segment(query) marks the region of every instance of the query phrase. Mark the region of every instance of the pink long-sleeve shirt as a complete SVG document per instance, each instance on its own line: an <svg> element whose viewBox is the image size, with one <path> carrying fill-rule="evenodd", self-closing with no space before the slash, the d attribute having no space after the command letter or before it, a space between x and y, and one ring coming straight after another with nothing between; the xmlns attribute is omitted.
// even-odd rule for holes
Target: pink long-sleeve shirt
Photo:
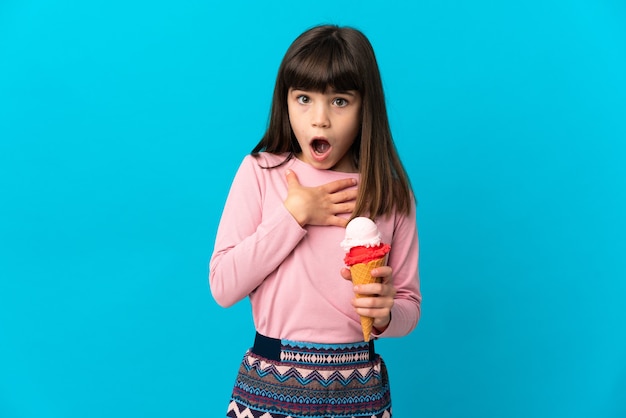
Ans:
<svg viewBox="0 0 626 418"><path fill-rule="evenodd" d="M251 303L254 322L257 331L269 337L318 343L345 343L363 340L359 317L351 303L354 293L352 284L341 277L340 272L345 254L338 244L344 239L345 228L330 226L300 226L283 204L287 194L286 169L294 170L302 186L313 187L344 178L359 178L359 174L317 169L295 158L280 167L266 169L283 161L287 155L261 153L258 158L246 156L240 166L232 184L221 218L209 267L209 278L211 293L219 305L228 307L248 296ZM415 328L419 318L421 298L418 270L418 241L415 210L414 205L409 216L396 214L376 220L383 242L391 244L388 263L393 269L393 283L397 290L389 326L383 333L373 335L379 337L403 336Z"/></svg>

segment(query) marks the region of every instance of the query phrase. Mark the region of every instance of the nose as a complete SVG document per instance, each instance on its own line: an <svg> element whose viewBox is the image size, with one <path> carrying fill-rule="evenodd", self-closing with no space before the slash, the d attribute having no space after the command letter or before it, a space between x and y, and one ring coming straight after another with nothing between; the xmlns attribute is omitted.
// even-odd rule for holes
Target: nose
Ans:
<svg viewBox="0 0 626 418"><path fill-rule="evenodd" d="M319 103L313 106L311 117L312 126L324 128L329 127L330 121L328 114L328 109L323 103Z"/></svg>

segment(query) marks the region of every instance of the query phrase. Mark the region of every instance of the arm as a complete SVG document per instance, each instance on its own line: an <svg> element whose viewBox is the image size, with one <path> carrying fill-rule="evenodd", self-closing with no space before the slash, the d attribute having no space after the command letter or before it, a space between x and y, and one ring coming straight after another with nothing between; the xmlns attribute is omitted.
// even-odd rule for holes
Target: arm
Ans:
<svg viewBox="0 0 626 418"><path fill-rule="evenodd" d="M312 187L305 187L300 184L295 173L289 169L283 178L283 172L259 168L254 157L247 157L239 168L230 190L217 233L214 253L211 260L209 280L213 296L221 306L230 306L248 295L279 267L306 235L305 225L334 225L345 226L348 220L337 215L353 211L356 195L355 180L347 178Z"/></svg>
<svg viewBox="0 0 626 418"><path fill-rule="evenodd" d="M393 244L396 250L395 254L390 253L389 264L393 269L393 278L392 282L397 292L394 299L394 304L391 310L391 321L386 330L379 335L383 337L406 335L416 327L421 314L421 302L422 298L420 290L419 271L419 247L415 207L412 205L411 215L400 217L395 229Z"/></svg>
<svg viewBox="0 0 626 418"><path fill-rule="evenodd" d="M376 284L361 285L355 288L355 293L366 294L372 296L367 298L353 299L353 304L360 315L374 317L374 330L371 334L378 337L392 337L406 335L414 329L419 319L421 311L421 295L419 287L418 256L418 240L414 207L410 215L398 217L394 226L394 235L391 243L392 249L389 255L388 265L372 270L372 276L382 278L382 283ZM342 269L342 276L347 279L351 277L348 269Z"/></svg>
<svg viewBox="0 0 626 418"><path fill-rule="evenodd" d="M230 306L247 296L271 274L293 250L306 233L281 203L276 205L272 212L263 216L263 195L265 188L264 180L270 176L261 176L256 160L248 156L242 163L233 181L222 215L216 236L214 252L211 259L209 279L211 291L217 303L223 306Z"/></svg>

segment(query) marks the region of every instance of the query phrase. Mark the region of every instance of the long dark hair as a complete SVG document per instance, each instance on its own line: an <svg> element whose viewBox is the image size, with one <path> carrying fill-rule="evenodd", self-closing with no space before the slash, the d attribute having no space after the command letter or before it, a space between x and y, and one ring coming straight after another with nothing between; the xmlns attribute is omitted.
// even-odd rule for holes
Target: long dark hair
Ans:
<svg viewBox="0 0 626 418"><path fill-rule="evenodd" d="M361 129L350 150L355 165L358 169L360 176L356 206L351 216L368 216L372 218L389 214L394 210L407 215L410 211L413 197L409 179L398 155L390 130L381 78L378 66L372 46L363 33L353 28L330 25L312 27L299 36L288 49L279 68L274 91L268 128L261 140L250 153L256 155L262 151L278 154L288 153L287 161L301 150L290 125L287 102L289 88L323 92L329 87L339 91L358 90L362 98L361 113Z"/></svg>

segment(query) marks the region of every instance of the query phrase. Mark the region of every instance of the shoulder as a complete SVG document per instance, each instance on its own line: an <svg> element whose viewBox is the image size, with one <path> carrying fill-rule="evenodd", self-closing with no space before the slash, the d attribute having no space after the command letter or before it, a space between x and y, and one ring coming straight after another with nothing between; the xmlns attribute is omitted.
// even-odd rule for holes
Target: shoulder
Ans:
<svg viewBox="0 0 626 418"><path fill-rule="evenodd" d="M277 154L265 152L259 152L261 153L251 154L247 155L244 159L244 161L250 164L254 164L262 168L271 168L282 165L290 159L290 155L286 153Z"/></svg>
<svg viewBox="0 0 626 418"><path fill-rule="evenodd" d="M251 182L256 182L260 184L276 181L277 176L281 175L282 171L273 169L282 166L286 166L283 164L287 159L289 154L274 154L263 152L255 154L249 154L244 157L240 164L236 178L237 181Z"/></svg>
<svg viewBox="0 0 626 418"><path fill-rule="evenodd" d="M282 160L279 155L277 155L265 152L254 154L248 154L244 156L240 164L239 171L242 172L253 173L257 173L267 171L266 169L278 165Z"/></svg>

